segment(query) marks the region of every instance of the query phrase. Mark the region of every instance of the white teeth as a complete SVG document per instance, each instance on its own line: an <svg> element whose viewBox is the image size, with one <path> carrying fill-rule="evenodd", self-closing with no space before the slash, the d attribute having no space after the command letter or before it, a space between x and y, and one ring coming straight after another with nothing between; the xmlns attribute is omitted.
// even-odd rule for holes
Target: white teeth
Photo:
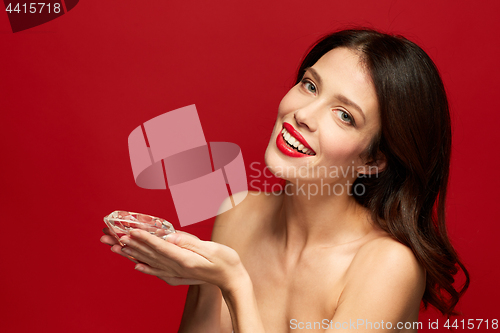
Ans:
<svg viewBox="0 0 500 333"><path fill-rule="evenodd" d="M302 144L285 129L283 128L281 132L283 136L283 137L288 144L294 147L299 151L305 154L309 155L313 155L310 149L307 148Z"/></svg>

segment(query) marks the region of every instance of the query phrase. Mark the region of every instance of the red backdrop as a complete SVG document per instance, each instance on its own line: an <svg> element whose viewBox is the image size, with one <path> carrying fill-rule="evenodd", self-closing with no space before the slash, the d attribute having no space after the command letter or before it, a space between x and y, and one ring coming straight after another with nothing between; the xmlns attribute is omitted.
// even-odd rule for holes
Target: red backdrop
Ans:
<svg viewBox="0 0 500 333"><path fill-rule="evenodd" d="M100 243L103 216L118 208L132 210L168 218L179 228L169 191L144 190L135 185L128 155L127 138L129 133L143 122L163 113L193 103L197 106L207 141L230 141L241 146L249 177L256 174L249 167L252 162L261 163L275 119L279 101L293 82L294 73L306 49L325 32L354 25L361 25L401 34L421 45L435 61L442 74L451 102L454 133L452 170L448 206L449 228L452 240L471 273L472 285L459 306L464 315L458 319L499 319L498 219L496 214L499 180L494 174L499 163L498 146L500 141L498 92L499 14L500 2L494 0L471 3L464 1L335 1L253 1L246 4L233 1L110 1L82 0L72 11L50 22L22 32L12 33L6 13L0 13L1 181L1 209L0 332L177 332L187 287L171 287L156 278L135 271L132 263L110 252L108 247ZM206 239L210 238L212 219L183 229ZM443 319L432 310L421 314L425 332L429 320Z"/></svg>

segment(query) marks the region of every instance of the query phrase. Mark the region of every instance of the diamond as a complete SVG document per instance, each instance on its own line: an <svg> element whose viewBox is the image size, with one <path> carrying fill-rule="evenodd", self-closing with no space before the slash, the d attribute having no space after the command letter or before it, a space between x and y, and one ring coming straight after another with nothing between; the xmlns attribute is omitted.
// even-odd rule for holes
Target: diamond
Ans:
<svg viewBox="0 0 500 333"><path fill-rule="evenodd" d="M104 221L108 227L110 231L118 241L124 235L129 235L129 232L135 229L141 229L147 231L151 234L163 239L165 239L168 234L175 233L175 229L173 228L172 224L165 220L154 216L126 211L115 211L104 217ZM121 246L125 245L120 242Z"/></svg>

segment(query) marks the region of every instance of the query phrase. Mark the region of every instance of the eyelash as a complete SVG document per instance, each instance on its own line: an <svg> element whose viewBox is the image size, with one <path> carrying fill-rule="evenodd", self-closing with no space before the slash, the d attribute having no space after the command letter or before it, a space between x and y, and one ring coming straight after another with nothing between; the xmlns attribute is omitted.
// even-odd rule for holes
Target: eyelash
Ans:
<svg viewBox="0 0 500 333"><path fill-rule="evenodd" d="M315 85L308 79L302 79L301 82L304 87L308 92L315 93L317 92L317 89ZM315 88L314 92L308 89L307 90L306 84L309 84Z"/></svg>
<svg viewBox="0 0 500 333"><path fill-rule="evenodd" d="M344 110L340 109L336 110L338 112L344 113L348 115L349 119L349 121L346 121L342 119L341 120L339 115L339 118L343 123L344 123L348 125L353 126L355 127L355 123L354 119L350 113Z"/></svg>
<svg viewBox="0 0 500 333"><path fill-rule="evenodd" d="M313 93L315 94L317 91L317 89L313 82L312 82L308 79L302 79L301 82L303 86L308 92ZM345 120L338 118L345 124L351 126L355 126L355 122L354 119L350 113L344 110L340 109L334 111L338 112L339 111L348 115L349 117L349 121L345 121ZM309 84L314 87L314 92L310 90L306 87L306 84Z"/></svg>

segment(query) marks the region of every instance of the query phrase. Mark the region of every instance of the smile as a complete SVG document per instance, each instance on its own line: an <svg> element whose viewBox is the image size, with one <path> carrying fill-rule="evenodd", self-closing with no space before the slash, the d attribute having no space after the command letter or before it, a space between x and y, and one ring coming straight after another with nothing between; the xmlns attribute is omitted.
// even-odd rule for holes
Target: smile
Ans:
<svg viewBox="0 0 500 333"><path fill-rule="evenodd" d="M277 146L281 152L288 156L295 157L301 157L312 156L316 155L315 153L305 140L293 127L293 126L285 122L282 130L278 136L276 142Z"/></svg>

